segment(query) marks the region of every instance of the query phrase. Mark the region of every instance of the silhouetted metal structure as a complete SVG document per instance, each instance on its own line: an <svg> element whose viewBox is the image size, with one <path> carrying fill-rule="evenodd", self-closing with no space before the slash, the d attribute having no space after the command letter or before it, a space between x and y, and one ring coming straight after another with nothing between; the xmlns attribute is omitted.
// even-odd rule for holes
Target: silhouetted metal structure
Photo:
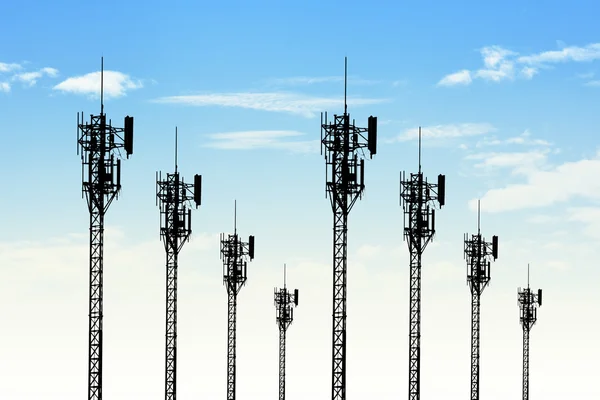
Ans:
<svg viewBox="0 0 600 400"><path fill-rule="evenodd" d="M478 234L472 235L470 240L467 233L464 237L464 255L467 262L467 280L470 287L471 295L471 390L470 400L479 400L479 393L480 373L479 369L480 353L480 317L481 295L491 279L491 257L495 260L498 258L498 236L493 236L491 242L486 242L480 231L480 203L478 200Z"/></svg>
<svg viewBox="0 0 600 400"><path fill-rule="evenodd" d="M162 180L162 173L157 172L157 204L160 210L160 236L164 242L166 253L166 324L165 347L165 400L176 400L177 340L177 289L178 255L184 244L189 238L192 232L191 227L191 207L189 203L193 200L197 208L201 203L201 175L195 175L193 184L186 184L178 172L177 159L177 127L175 135L175 170L173 174L167 173L166 178Z"/></svg>
<svg viewBox="0 0 600 400"><path fill-rule="evenodd" d="M237 233L237 205L235 205L234 218L234 235L229 235L221 234L220 243L221 243L220 254L223 264L223 275L228 295L228 351L227 374L227 400L235 400L236 390L236 327L237 305L237 296L242 286L246 283L247 277L247 260L254 260L254 236L251 235L248 242L243 242L239 237Z"/></svg>
<svg viewBox="0 0 600 400"><path fill-rule="evenodd" d="M103 102L103 57L101 64L101 111L99 115L91 115L89 123L85 122L83 112L77 115L77 128L78 154L81 149L82 169L82 195L86 197L90 215L90 248L89 309L88 386L88 400L102 400L103 291L103 257L104 217L113 200L117 198L121 187L120 174L121 170L120 153L115 154L120 148L124 148L127 158L133 153L133 117L125 116L123 129L112 126L111 121L106 121Z"/></svg>
<svg viewBox="0 0 600 400"><path fill-rule="evenodd" d="M326 166L331 168L331 180L329 180L328 169L326 168L326 191L330 198L334 216L333 265L333 308L332 369L332 400L346 400L346 349L347 245L347 222L349 213L358 198L361 198L364 188L364 158L358 160L358 151L364 157L364 148L368 148L371 158L376 152L377 117L369 116L368 121L368 128L360 128L355 126L354 121L350 125L350 116L347 112L346 92L347 88L347 59L345 59L345 79L344 114L340 116L334 114L334 121L329 123L327 119L327 113L321 115L321 151L325 146L326 154ZM367 137L362 135L367 132Z"/></svg>
<svg viewBox="0 0 600 400"><path fill-rule="evenodd" d="M523 371L522 394L523 400L529 400L529 340L530 332L537 319L537 306L542 307L542 289L538 289L537 295L530 289L529 282L529 263L528 265L528 285L526 289L518 288L518 300L520 311L520 321L523 331Z"/></svg>
<svg viewBox="0 0 600 400"><path fill-rule="evenodd" d="M410 400L420 400L420 380L421 292L421 279L422 255L427 245L432 239L435 233L435 208L434 201L438 202L441 208L445 203L445 175L438 175L438 184L428 183L421 170L421 128L419 128L419 168L418 173L407 176L405 172L400 173L400 204L403 208L404 222L404 231L403 240L407 241L410 254L410 294L409 317L409 373L408 396Z"/></svg>
<svg viewBox="0 0 600 400"><path fill-rule="evenodd" d="M279 400L285 400L285 377L286 343L286 331L293 321L293 313L294 309L298 304L298 299L299 293L298 289L294 289L293 294L289 292L286 286L286 267L284 263L284 287L279 289L275 288L274 295L274 303L276 307L276 319L279 329Z"/></svg>

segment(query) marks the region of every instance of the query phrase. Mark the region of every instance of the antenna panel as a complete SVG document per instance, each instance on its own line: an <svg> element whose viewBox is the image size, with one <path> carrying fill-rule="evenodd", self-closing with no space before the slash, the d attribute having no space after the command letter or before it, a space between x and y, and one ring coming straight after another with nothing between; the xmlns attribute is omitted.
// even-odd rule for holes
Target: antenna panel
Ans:
<svg viewBox="0 0 600 400"><path fill-rule="evenodd" d="M255 239L253 235L250 235L249 238L249 256L251 260L254 258L254 249Z"/></svg>
<svg viewBox="0 0 600 400"><path fill-rule="evenodd" d="M494 235L492 239L492 255L494 259L497 259L498 257L498 236Z"/></svg>
<svg viewBox="0 0 600 400"><path fill-rule="evenodd" d="M360 164L360 185L361 189L364 188L365 184L364 186L364 159L361 159Z"/></svg>
<svg viewBox="0 0 600 400"><path fill-rule="evenodd" d="M126 116L124 120L124 148L128 157L130 155L133 153L133 127L134 117Z"/></svg>
<svg viewBox="0 0 600 400"><path fill-rule="evenodd" d="M438 193L438 201L440 205L442 208L445 204L445 175L441 174L439 175L438 176L438 189L437 187Z"/></svg>
<svg viewBox="0 0 600 400"><path fill-rule="evenodd" d="M538 289L538 303L541 308L542 305L542 289Z"/></svg>
<svg viewBox="0 0 600 400"><path fill-rule="evenodd" d="M370 151L371 155L371 156L376 154L377 144L377 117L370 116L368 119L368 150Z"/></svg>
<svg viewBox="0 0 600 400"><path fill-rule="evenodd" d="M120 165L121 167L120 159L117 159L116 163L117 175L117 189L118 191L121 187L121 176L120 174L121 170Z"/></svg>
<svg viewBox="0 0 600 400"><path fill-rule="evenodd" d="M431 229L432 233L435 233L435 209L432 209L431 212Z"/></svg>
<svg viewBox="0 0 600 400"><path fill-rule="evenodd" d="M298 289L294 289L294 302L295 306L298 306L299 298L299 291Z"/></svg>
<svg viewBox="0 0 600 400"><path fill-rule="evenodd" d="M202 176L197 174L194 177L194 201L196 205L197 206L201 205L201 196Z"/></svg>

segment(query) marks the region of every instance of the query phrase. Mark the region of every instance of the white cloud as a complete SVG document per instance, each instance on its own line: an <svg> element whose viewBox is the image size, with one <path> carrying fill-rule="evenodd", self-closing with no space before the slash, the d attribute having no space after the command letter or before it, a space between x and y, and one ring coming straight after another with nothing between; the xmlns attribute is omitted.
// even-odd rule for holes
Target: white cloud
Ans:
<svg viewBox="0 0 600 400"><path fill-rule="evenodd" d="M444 77L438 82L438 86L449 86L462 85L466 85L471 84L472 80L470 71L465 69L448 75Z"/></svg>
<svg viewBox="0 0 600 400"><path fill-rule="evenodd" d="M54 90L76 94L88 95L95 98L100 96L101 76L101 72L97 71L80 76L71 77L53 87ZM134 81L126 74L116 71L104 71L104 96L107 98L124 96L128 90L132 90L144 87L141 81Z"/></svg>
<svg viewBox="0 0 600 400"><path fill-rule="evenodd" d="M12 72L13 71L18 70L22 68L20 64L12 63L4 63L0 62L0 73Z"/></svg>
<svg viewBox="0 0 600 400"><path fill-rule="evenodd" d="M216 133L207 135L214 141L204 146L214 148L243 150L250 149L263 149L268 148L285 149L293 152L306 153L316 153L319 149L319 140L307 141L293 141L285 140L286 138L304 136L304 134L296 131L281 131L273 130L271 131L249 131L220 133Z"/></svg>
<svg viewBox="0 0 600 400"><path fill-rule="evenodd" d="M11 88L10 84L7 82L0 82L0 92L6 92L6 93L10 92Z"/></svg>
<svg viewBox="0 0 600 400"><path fill-rule="evenodd" d="M549 150L522 152L497 152L472 154L465 157L468 160L477 160L482 161L474 165L475 168L483 168L487 169L498 168L513 168L512 174L527 174L534 170L540 166L545 164Z"/></svg>
<svg viewBox="0 0 600 400"><path fill-rule="evenodd" d="M547 51L536 54L518 57L518 62L526 64L531 64L535 65L540 64L555 63L572 61L577 62L589 62L600 58L600 43L594 43L583 47L573 46L565 47L560 50L551 51Z"/></svg>
<svg viewBox="0 0 600 400"><path fill-rule="evenodd" d="M224 93L201 95L193 95L171 96L152 100L157 103L163 103L184 104L194 106L215 106L236 107L275 112L285 112L299 115L310 118L315 116L317 112L323 111L329 108L339 107L343 106L343 98L335 98L313 97L305 95L278 92L250 93ZM380 103L386 101L385 99L350 98L347 105L359 106Z"/></svg>
<svg viewBox="0 0 600 400"><path fill-rule="evenodd" d="M548 206L557 203L565 202L573 198L583 198L595 200L600 200L600 181L596 178L600 173L600 157L572 162L568 162L549 170L533 170L526 174L526 183L511 184L501 188L489 190L481 199L486 205L486 212L499 212ZM477 206L477 199L469 201L470 208L475 210Z"/></svg>
<svg viewBox="0 0 600 400"><path fill-rule="evenodd" d="M44 76L55 77L58 75L58 70L54 68L46 67L37 71L20 73L14 75L13 80L20 81L29 85L30 86L34 86L40 78Z"/></svg>
<svg viewBox="0 0 600 400"><path fill-rule="evenodd" d="M583 231L586 235L591 237L595 239L600 239L600 207L571 207L567 209L568 220L580 223L579 225L584 224L585 226Z"/></svg>
<svg viewBox="0 0 600 400"><path fill-rule="evenodd" d="M447 86L454 85L460 83L469 85L472 81L472 77L497 82L504 80L511 80L515 78L515 66L518 64L523 65L519 71L519 76L525 79L531 79L539 72L539 68L547 67L548 64L573 61L574 62L589 62L600 58L600 43L595 43L582 47L573 46L569 47L563 47L559 50L553 51L548 51L536 54L521 56L517 53L499 46L489 46L483 47L480 51L483 58L484 68L480 69L473 73L469 69L464 69L457 73L449 75L444 78L437 84Z"/></svg>
<svg viewBox="0 0 600 400"><path fill-rule="evenodd" d="M525 130L521 135L514 137L510 137L506 139L498 139L494 137L490 138L485 138L477 143L476 147L507 145L513 144L522 145L549 146L552 144L546 140L540 139L531 139L531 134L529 130Z"/></svg>
<svg viewBox="0 0 600 400"><path fill-rule="evenodd" d="M491 124L485 123L465 123L461 124L438 125L425 127L420 128L422 137L427 137L440 139L443 138L455 138L467 136L473 136L480 135L495 131L495 129ZM406 130L399 136L394 141L403 141L412 140L418 138L419 128L412 128Z"/></svg>
<svg viewBox="0 0 600 400"><path fill-rule="evenodd" d="M588 82L584 85L588 86L595 87L600 87L600 80L593 80Z"/></svg>

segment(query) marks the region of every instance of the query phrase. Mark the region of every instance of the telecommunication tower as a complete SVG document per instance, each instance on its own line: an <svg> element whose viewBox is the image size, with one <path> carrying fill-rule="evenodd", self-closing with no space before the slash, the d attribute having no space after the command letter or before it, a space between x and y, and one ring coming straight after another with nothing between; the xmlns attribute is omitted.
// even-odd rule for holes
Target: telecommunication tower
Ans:
<svg viewBox="0 0 600 400"><path fill-rule="evenodd" d="M246 283L247 277L247 260L254 260L254 236L250 235L248 242L243 242L237 234L237 206L235 202L234 213L234 235L221 233L220 244L220 256L223 261L223 276L228 295L228 347L227 378L227 400L235 400L236 390L236 326L237 304L237 296L242 286Z"/></svg>
<svg viewBox="0 0 600 400"><path fill-rule="evenodd" d="M286 286L286 267L284 263L284 287L279 289L275 288L274 295L274 303L276 307L276 319L279 329L279 400L285 400L285 383L286 337L286 331L293 321L293 312L298 303L299 290L295 288L293 294L289 292Z"/></svg>
<svg viewBox="0 0 600 400"><path fill-rule="evenodd" d="M103 313L103 257L104 217L113 200L118 198L121 187L121 162L119 149L123 148L128 159L133 152L133 117L125 116L123 129L112 126L111 121L106 121L103 102L103 57L101 63L101 79L100 88L101 109L99 115L91 115L89 123L85 122L83 112L77 114L77 128L78 156L81 149L82 171L82 195L86 197L90 214L89 311L88 376L88 400L102 400Z"/></svg>
<svg viewBox="0 0 600 400"><path fill-rule="evenodd" d="M194 175L194 184L186 184L178 172L177 159L177 127L175 133L175 170L173 174L167 173L164 180L160 171L156 173L157 195L156 201L160 211L160 236L164 242L166 253L166 314L165 359L165 400L176 400L177 336L177 287L178 255L185 242L189 240L191 233L191 208L189 203L193 200L197 208L201 203L201 175Z"/></svg>
<svg viewBox="0 0 600 400"><path fill-rule="evenodd" d="M464 255L467 262L467 279L471 292L471 393L470 400L479 400L479 381L480 373L479 369L480 353L480 317L481 295L491 279L491 257L495 260L498 258L498 236L492 236L492 242L486 242L480 231L480 203L478 200L478 233L469 239L466 233L464 237Z"/></svg>
<svg viewBox="0 0 600 400"><path fill-rule="evenodd" d="M421 305L421 281L422 255L427 245L432 239L435 233L435 200L439 203L440 208L445 205L445 175L438 175L437 184L428 183L421 170L421 128L419 128L419 168L418 173L407 176L405 172L400 173L400 204L403 208L404 230L403 240L407 240L410 256L410 294L409 317L409 373L408 396L409 400L420 400L420 369Z"/></svg>
<svg viewBox="0 0 600 400"><path fill-rule="evenodd" d="M345 79L344 114L340 116L334 114L334 121L328 122L326 113L321 115L321 155L325 146L326 154L325 158L327 167L331 166L331 180L326 167L326 191L330 198L334 216L333 255L333 304L332 371L332 400L346 400L346 322L347 276L347 227L348 215L357 199L362 197L364 186L364 147L369 150L371 157L376 153L377 117L369 116L368 121L368 128L358 128L353 121L350 125L350 116L347 111L346 95L347 91L347 57L345 63ZM358 158L358 152L362 154L359 162Z"/></svg>
<svg viewBox="0 0 600 400"><path fill-rule="evenodd" d="M537 320L537 308L542 306L542 289L538 289L537 295L530 289L529 282L529 263L528 265L528 285L526 289L518 288L518 300L520 311L520 321L523 331L523 372L522 395L523 400L529 400L529 337L531 329Z"/></svg>

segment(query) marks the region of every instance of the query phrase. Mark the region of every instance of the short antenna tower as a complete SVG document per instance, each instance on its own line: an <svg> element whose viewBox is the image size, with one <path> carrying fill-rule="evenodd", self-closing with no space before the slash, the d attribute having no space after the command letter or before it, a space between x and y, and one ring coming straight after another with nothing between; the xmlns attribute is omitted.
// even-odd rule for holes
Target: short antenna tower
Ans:
<svg viewBox="0 0 600 400"><path fill-rule="evenodd" d="M404 171L400 175L400 204L403 208L404 230L403 240L407 241L410 257L410 288L409 321L409 363L408 400L420 400L420 391L421 307L421 281L422 255L428 243L432 240L435 233L435 202L439 203L440 209L445 205L445 175L438 175L437 184L429 183L423 176L421 168L421 131L419 127L419 173L407 175Z"/></svg>
<svg viewBox="0 0 600 400"><path fill-rule="evenodd" d="M376 151L377 117L369 116L368 121L368 128L360 128L350 123L350 117L347 111L346 99L344 112L342 116L334 115L334 120L330 123L327 118L327 113L321 115L321 155L325 147L326 173L326 193L330 198L334 219L333 256L333 313L332 358L332 400L346 400L346 348L347 248L347 227L348 215L357 199L361 198L364 190L364 149L367 148L372 158ZM347 57L345 63L345 94L347 85ZM359 152L361 156L359 161Z"/></svg>
<svg viewBox="0 0 600 400"><path fill-rule="evenodd" d="M537 319L537 308L542 306L542 289L538 289L536 294L530 289L529 282L529 263L528 265L528 285L526 289L518 288L518 300L520 311L520 321L523 331L523 365L522 398L524 400L529 400L529 346L530 332Z"/></svg>
<svg viewBox="0 0 600 400"><path fill-rule="evenodd" d="M243 242L239 237L237 233L237 202L235 202L234 215L234 235L221 233L220 244L220 256L223 261L223 279L227 289L228 297L228 339L227 362L227 400L235 400L236 392L236 327L237 305L237 296L242 286L247 282L247 262L254 260L254 236L250 235L248 242Z"/></svg>
<svg viewBox="0 0 600 400"><path fill-rule="evenodd" d="M88 382L88 400L102 400L103 310L103 260L104 218L109 207L118 196L121 189L121 159L119 149L124 148L127 158L133 153L133 117L125 116L124 128L113 127L110 120L106 121L103 102L103 79L101 78L101 111L99 115L90 115L90 122L85 122L83 112L77 114L77 154L81 152L82 168L82 196L86 198L90 215L89 298ZM103 75L103 57L101 63L101 76Z"/></svg>
<svg viewBox="0 0 600 400"><path fill-rule="evenodd" d="M470 287L471 295L471 393L470 400L479 400L480 372L479 364L480 358L480 319L481 297L483 291L490 281L491 277L491 258L495 261L498 257L498 236L493 236L491 242L486 242L481 234L480 227L480 201L478 201L478 233L469 238L467 233L464 237L464 255L467 262L467 281Z"/></svg>
<svg viewBox="0 0 600 400"><path fill-rule="evenodd" d="M294 314L293 316L294 309L298 304L298 299L299 293L298 289L294 289L293 293L289 292L286 285L286 267L284 263L284 287L279 289L275 288L274 295L274 302L276 309L276 319L279 330L279 400L285 400L285 377L286 355L286 334L287 330L293 321Z"/></svg>
<svg viewBox="0 0 600 400"><path fill-rule="evenodd" d="M201 175L195 175L193 184L186 184L177 170L177 127L176 129L175 140L176 144L175 155L175 172L166 174L164 180L161 172L156 172L156 201L160 211L160 236L164 243L166 254L166 309L165 362L165 400L176 400L177 342L177 290L178 256L185 242L189 240L192 231L191 226L191 200L195 202L196 209L201 203Z"/></svg>

